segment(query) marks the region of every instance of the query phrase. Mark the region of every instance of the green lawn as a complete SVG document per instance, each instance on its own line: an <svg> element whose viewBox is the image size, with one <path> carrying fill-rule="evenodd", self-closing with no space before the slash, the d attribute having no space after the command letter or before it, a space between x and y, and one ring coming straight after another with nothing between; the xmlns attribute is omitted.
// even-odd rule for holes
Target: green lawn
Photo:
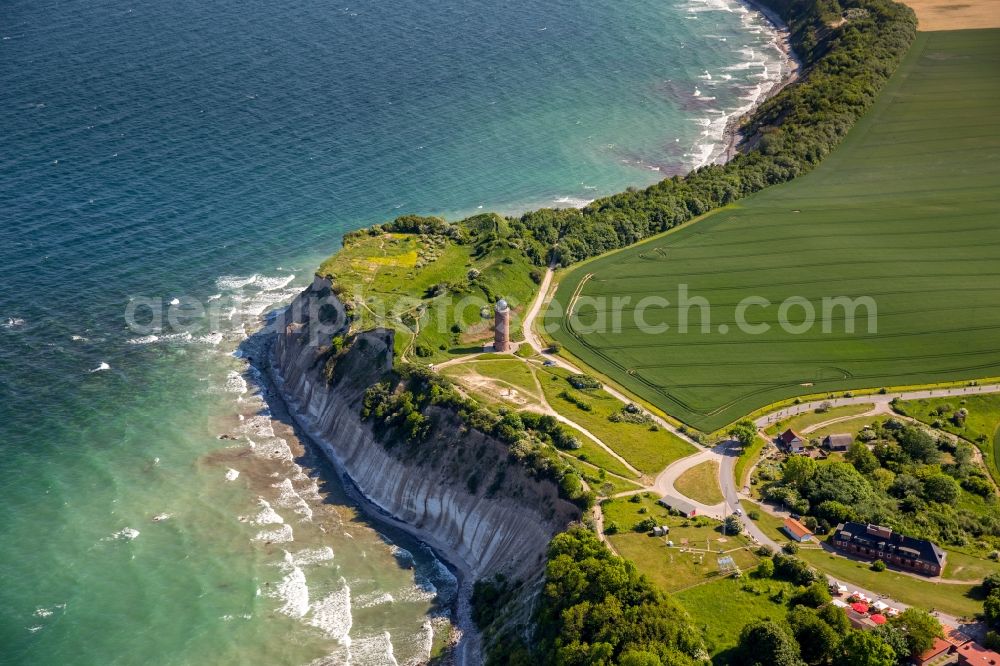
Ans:
<svg viewBox="0 0 1000 666"><path fill-rule="evenodd" d="M903 413L929 424L939 421L942 429L962 437L977 444L982 452L988 470L995 480L1000 483L1000 415L1000 394L985 394L980 395L939 398L901 402ZM968 409L968 416L964 424L960 426L949 420L954 412L962 408ZM946 413L940 414L936 413L939 407Z"/></svg>
<svg viewBox="0 0 1000 666"><path fill-rule="evenodd" d="M802 549L798 552L799 557L826 573L874 592L886 594L903 603L927 609L934 608L959 617L971 617L982 610L982 600L975 597L975 585L940 584L891 571L872 572L869 563L850 560L821 550Z"/></svg>
<svg viewBox="0 0 1000 666"><path fill-rule="evenodd" d="M788 429L792 429L802 434L804 430L811 426L838 418L842 418L868 412L874 408L874 403L867 403L856 405L848 405L833 407L822 413L813 411L798 415L771 425L766 429L767 433L775 436Z"/></svg>
<svg viewBox="0 0 1000 666"><path fill-rule="evenodd" d="M736 462L734 470L734 475L738 488L741 489L748 484L750 480L748 475L750 470L756 464L768 443L764 438L757 436L754 441L743 453Z"/></svg>
<svg viewBox="0 0 1000 666"><path fill-rule="evenodd" d="M718 658L721 652L735 646L743 626L753 620L767 618L783 620L788 610L784 601L776 601L771 597L784 598L791 594L793 587L790 583L771 579L758 580L748 576L741 579L722 579L679 592L674 596L688 612L697 627L702 630L707 647L715 663L726 662L725 658Z"/></svg>
<svg viewBox="0 0 1000 666"><path fill-rule="evenodd" d="M639 424L623 422L613 423L608 417L622 409L624 405L617 399L601 389L575 390L565 378L571 374L559 368L538 368L538 377L549 403L555 410L588 430L624 458L637 469L648 474L656 474L672 462L695 452L695 447L664 429L652 430L649 424ZM579 401L590 407L589 411L571 401L566 396Z"/></svg>
<svg viewBox="0 0 1000 666"><path fill-rule="evenodd" d="M571 455L594 465L605 469L609 472L631 479L635 476L616 459L590 439L581 433L576 436L581 444L581 448L566 452Z"/></svg>
<svg viewBox="0 0 1000 666"><path fill-rule="evenodd" d="M808 435L810 439L822 438L828 435L838 433L848 433L856 437L859 432L871 424L885 420L887 416L869 416L867 417L859 417L851 419L819 428Z"/></svg>
<svg viewBox="0 0 1000 666"><path fill-rule="evenodd" d="M789 542L790 538L786 535L782 529L784 523L784 519L773 515L764 510L764 508L757 503L747 500L742 500L741 504L748 513L754 509L759 518L751 518L753 521L765 534L779 543Z"/></svg>
<svg viewBox="0 0 1000 666"><path fill-rule="evenodd" d="M695 501L708 505L713 505L722 502L724 498L719 483L719 464L714 461L706 461L687 470L679 477L674 484L675 489L685 496Z"/></svg>
<svg viewBox="0 0 1000 666"><path fill-rule="evenodd" d="M1000 563L949 549L943 578L962 580L978 583L987 575L1000 571Z"/></svg>
<svg viewBox="0 0 1000 666"><path fill-rule="evenodd" d="M611 522L619 526L619 533L607 536L617 551L623 556L631 560L656 584L668 593L719 578L719 551L725 551L744 571L757 565L758 558L746 548L750 542L743 536L723 536L720 530L720 522L704 517L689 520L672 515L652 497L641 495L638 504L624 497L602 502L606 529ZM671 527L668 539L636 532L632 528L639 522L648 517L654 518L658 524ZM673 542L674 548L667 545L667 539ZM714 552L702 553L706 548Z"/></svg>
<svg viewBox="0 0 1000 666"><path fill-rule="evenodd" d="M506 297L514 311L511 321L511 335L516 339L520 334L520 318L538 288L529 276L533 267L522 251L493 241L507 238L513 233L504 219L491 214L475 216L456 223L466 241L458 242L444 234L382 233L353 235L339 252L323 262L318 273L331 278L342 300L352 307L357 319L353 324L354 330L366 330L379 325L397 330L397 355L413 344L410 360L438 361L478 348L491 337L491 302L500 296ZM484 243L492 243L488 252L476 251ZM481 315L482 307L487 307L487 318Z"/></svg>
<svg viewBox="0 0 1000 666"><path fill-rule="evenodd" d="M571 317L553 316L563 324L552 336L576 357L664 411L706 432L715 430L764 405L799 395L1000 376L1000 352L995 343L1000 325L1000 159L1000 30L922 33L872 109L850 133L846 141L814 171L790 183L769 188L730 207L635 246L575 266L560 275L556 298L563 313L572 304ZM816 324L799 334L779 326L779 304L790 298L804 299L816 313ZM823 332L823 298L871 298L877 310L877 326L871 330L865 306L848 315L843 308L833 308ZM768 300L770 305L753 305L744 312L747 324L768 324L770 329L760 333L739 330L738 305L750 296ZM712 308L682 307L682 286L688 299L705 298ZM805 319L802 305L787 310L787 322L797 325ZM639 330L638 307L646 324L670 326L660 333ZM632 299L619 307L620 319L613 311L615 297ZM682 333L681 313L689 315L690 329ZM700 330L704 313L708 314L708 331Z"/></svg>

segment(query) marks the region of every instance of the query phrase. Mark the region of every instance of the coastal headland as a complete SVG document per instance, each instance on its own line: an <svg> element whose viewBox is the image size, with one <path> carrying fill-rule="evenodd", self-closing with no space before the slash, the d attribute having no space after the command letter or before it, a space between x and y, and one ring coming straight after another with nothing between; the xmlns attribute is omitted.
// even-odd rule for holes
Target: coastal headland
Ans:
<svg viewBox="0 0 1000 666"><path fill-rule="evenodd" d="M878 373L845 370L850 342L838 337L829 348L764 335L774 352L746 354L750 342L678 341L636 330L581 333L603 317L600 298L651 293L654 284L706 275L696 285L734 299L725 278L747 285L750 272L772 301L806 282L778 279L793 269L823 272L812 284L829 287L831 281L904 279L925 295L937 283L943 312L958 291L978 321L995 301L992 290L978 285L996 243L982 217L995 215L997 201L985 194L996 133L972 123L998 102L986 93L996 63L995 34L983 31L916 34L914 15L900 4L873 0L849 9L776 4L803 64L801 80L780 90L745 119L734 159L576 209L532 211L516 218L484 213L452 224L438 218L407 216L345 236L343 249L322 265L314 282L277 320L270 359L273 377L295 420L374 507L436 549L462 576L453 658L462 663L545 663L575 655L581 662L649 655L650 663L739 663L747 633L724 617L785 622L788 599L825 590L824 573L912 618L924 617L920 599L933 599L938 619L983 638L974 621L982 576L1000 569L987 555L1000 547L991 442L942 437L906 408L931 413L923 401L994 392L992 361L947 365L948 353L926 354L888 334L895 357L854 359ZM815 542L798 549L778 529L789 508L822 535L840 520L880 521L945 542L952 565L935 581L892 571L873 575ZM778 424L821 432L842 427L859 448L803 465L800 478L767 441ZM888 311L910 335L961 348L963 358L994 353L978 346L991 324L936 329L926 312L892 300ZM512 304L512 353L491 350L493 304L502 297ZM612 604L647 640L601 630L599 599ZM573 589L568 582L590 566L622 574L591 589ZM919 272L874 276L858 264L913 265ZM935 413L964 424L970 410L942 402ZM797 409L767 404L818 393L821 401ZM775 386L772 379L782 363L820 369L805 377L793 369ZM926 393L892 387L958 381ZM865 401L844 391L878 390L889 398ZM734 352L733 358L705 355L712 344ZM807 251L825 260L780 261ZM1000 418L984 405L984 428ZM676 382L668 393L655 371ZM960 86L942 98L943 81ZM737 324L730 312L715 323ZM816 490L824 478L836 491ZM878 337L859 342L871 351ZM758 408L764 416L740 420ZM752 569L755 582L739 582Z"/></svg>

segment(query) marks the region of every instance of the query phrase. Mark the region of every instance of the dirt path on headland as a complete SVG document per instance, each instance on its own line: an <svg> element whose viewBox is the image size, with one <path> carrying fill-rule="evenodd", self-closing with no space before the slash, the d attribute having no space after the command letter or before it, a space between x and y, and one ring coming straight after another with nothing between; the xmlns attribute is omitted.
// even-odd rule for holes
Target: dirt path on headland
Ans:
<svg viewBox="0 0 1000 666"><path fill-rule="evenodd" d="M918 18L918 30L923 31L934 31L991 28L1000 28L1000 0L901 0L915 10Z"/></svg>

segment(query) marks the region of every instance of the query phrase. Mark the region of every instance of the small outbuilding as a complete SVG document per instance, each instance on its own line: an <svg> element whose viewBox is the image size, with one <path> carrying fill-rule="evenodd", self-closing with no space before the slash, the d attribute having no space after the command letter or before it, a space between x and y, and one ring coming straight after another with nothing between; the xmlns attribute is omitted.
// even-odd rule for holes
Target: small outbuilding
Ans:
<svg viewBox="0 0 1000 666"><path fill-rule="evenodd" d="M823 447L831 451L847 451L850 446L853 442L853 437L847 433L839 433L826 436L822 441Z"/></svg>
<svg viewBox="0 0 1000 666"><path fill-rule="evenodd" d="M813 537L813 533L803 524L799 521L790 517L785 519L782 529L790 538L797 542L804 542L808 541Z"/></svg>
<svg viewBox="0 0 1000 666"><path fill-rule="evenodd" d="M687 500L667 495L662 497L658 502L662 505L678 513L683 517L690 518L697 515L697 508Z"/></svg>

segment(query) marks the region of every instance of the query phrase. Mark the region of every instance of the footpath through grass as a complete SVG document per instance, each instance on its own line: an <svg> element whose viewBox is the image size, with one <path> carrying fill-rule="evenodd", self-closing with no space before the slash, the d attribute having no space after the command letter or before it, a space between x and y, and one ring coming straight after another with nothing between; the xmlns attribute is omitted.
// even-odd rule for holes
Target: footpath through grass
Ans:
<svg viewBox="0 0 1000 666"><path fill-rule="evenodd" d="M801 434L809 427L835 419L858 415L870 411L874 408L873 402L854 405L845 405L831 408L824 411L813 411L798 415L775 423L766 428L767 433L775 436L790 428Z"/></svg>
<svg viewBox="0 0 1000 666"><path fill-rule="evenodd" d="M571 374L559 367L543 367L537 369L537 375L548 402L553 409L589 431L624 458L637 469L652 476L674 461L695 452L695 447L669 432L655 426L652 422L638 423L611 420L612 415L623 413L623 403L602 389L574 389L567 379Z"/></svg>
<svg viewBox="0 0 1000 666"><path fill-rule="evenodd" d="M554 335L574 356L666 412L708 433L762 406L798 395L986 377L1000 374L1000 227L1000 159L1000 30L923 33L867 116L851 131L846 141L813 172L786 185L770 188L735 205L646 242L581 264L561 275L555 301L573 310ZM778 324L782 315L793 325L808 324L808 309L816 315L813 323L794 333ZM861 299L855 309L836 305L835 298ZM739 322L770 327L750 333ZM615 317L615 297L629 299ZM741 311L737 307L750 296L756 304Z"/></svg>

